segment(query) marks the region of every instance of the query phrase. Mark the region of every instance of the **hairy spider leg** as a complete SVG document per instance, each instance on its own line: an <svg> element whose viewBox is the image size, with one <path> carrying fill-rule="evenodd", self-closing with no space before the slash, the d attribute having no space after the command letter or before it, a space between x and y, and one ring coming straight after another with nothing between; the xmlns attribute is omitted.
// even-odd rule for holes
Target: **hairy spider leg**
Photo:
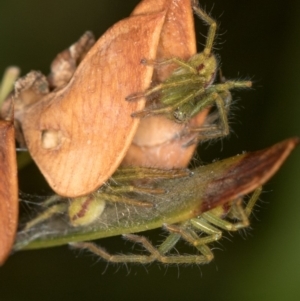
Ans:
<svg viewBox="0 0 300 301"><path fill-rule="evenodd" d="M198 128L188 126L185 132L187 134L195 132L200 133L184 146L188 146L192 144L197 143L202 140L217 138L223 137L229 134L228 113L231 101L230 89L249 88L253 85L251 81L228 81L223 83L213 85L207 89L206 93L211 94L211 95L206 97L214 100L210 101L210 103L215 102L218 112L219 121L218 124L207 124L202 126ZM194 107L190 114L191 114L191 117L195 116L201 109L204 103L200 101L194 105Z"/></svg>
<svg viewBox="0 0 300 301"><path fill-rule="evenodd" d="M199 3L198 0L192 0L192 3L193 9L196 15L206 23L209 25L208 35L207 36L205 48L204 47L203 53L207 56L209 56L212 50L214 41L216 33L217 25L216 21L212 18L203 10L199 7Z"/></svg>

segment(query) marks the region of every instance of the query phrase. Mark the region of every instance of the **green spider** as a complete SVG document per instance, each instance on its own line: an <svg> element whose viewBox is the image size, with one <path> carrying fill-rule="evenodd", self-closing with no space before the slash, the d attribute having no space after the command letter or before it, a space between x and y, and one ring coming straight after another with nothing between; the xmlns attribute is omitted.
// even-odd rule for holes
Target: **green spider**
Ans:
<svg viewBox="0 0 300 301"><path fill-rule="evenodd" d="M227 115L231 100L230 90L251 87L251 81L243 81L235 80L225 81L221 80L221 83L214 83L219 68L217 58L212 52L213 45L215 38L217 25L215 20L212 18L200 8L196 0L192 0L195 14L207 24L209 25L207 40L203 51L194 55L187 62L178 58L172 58L159 62L150 61L143 59L141 63L160 65L174 63L180 66L166 80L143 92L130 95L125 99L128 101L133 101L145 96L148 101L155 100L143 110L132 114L133 117L144 117L161 114L178 123L188 123L192 118L205 109L209 108L215 104L217 108L219 122L216 124L210 120L203 126L199 128L187 128L186 134L193 132L199 132L199 136L196 140L222 137L229 134L229 128Z"/></svg>

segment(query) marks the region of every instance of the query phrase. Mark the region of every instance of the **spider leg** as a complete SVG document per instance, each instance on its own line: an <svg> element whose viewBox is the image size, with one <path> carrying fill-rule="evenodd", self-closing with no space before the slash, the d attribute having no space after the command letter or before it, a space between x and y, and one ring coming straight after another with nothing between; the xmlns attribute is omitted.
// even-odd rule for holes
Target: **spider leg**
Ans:
<svg viewBox="0 0 300 301"><path fill-rule="evenodd" d="M237 231L240 229L245 228L249 226L249 217L257 201L262 190L262 187L258 187L253 193L250 199L245 207L243 206L241 198L233 202L231 206L230 210L227 216L232 219L237 219L239 222L232 223L220 217L216 212L219 208L216 208L210 211L202 213L200 217L196 218L190 220L191 224L196 228L208 234L216 234L218 233L213 231L214 225L223 230L230 231ZM207 228L206 223L211 227ZM205 230L209 228L209 231ZM215 239L217 240L221 238Z"/></svg>
<svg viewBox="0 0 300 301"><path fill-rule="evenodd" d="M66 212L68 208L68 206L67 202L63 202L53 205L40 214L36 217L28 222L26 224L23 230L27 230L35 226L36 225L45 221L52 217L53 215Z"/></svg>
<svg viewBox="0 0 300 301"><path fill-rule="evenodd" d="M217 138L223 137L229 134L228 115L229 107L230 109L231 97L230 90L235 89L249 88L253 85L251 81L229 81L222 83L213 85L207 89L207 93L212 95L209 97L215 97L215 103L217 107L219 119L219 124L207 124L198 128L188 128L187 133L199 132L199 135L185 145L186 147L190 145L198 142L202 140ZM199 101L194 107L191 113L190 112L191 116L194 116L204 108L203 101ZM206 107L212 102L208 99L204 101L207 103Z"/></svg>
<svg viewBox="0 0 300 301"><path fill-rule="evenodd" d="M81 249L86 249L102 258L108 262L117 263L138 263L145 264L149 263L153 261L160 256L157 251L145 237L134 235L131 234L127 239L131 240L130 236L134 236L135 238L131 237L134 242L138 242L142 244L145 248L151 250L151 255L146 255L124 254L119 254L117 255L108 253L105 249L93 243L89 242L82 242L68 243L72 248Z"/></svg>
<svg viewBox="0 0 300 301"><path fill-rule="evenodd" d="M166 264L188 264L192 263L197 264L207 263L207 256L201 255L164 255L174 247L180 238L182 234L175 233L171 233L159 248L154 247L148 239L143 236L136 235L132 234L127 234L122 236L133 242L141 244L149 253L149 255L124 254L112 255L102 248L90 242L82 242L70 243L71 247L81 249L86 249L99 256L109 262L118 263L135 263L146 264L151 262L156 261ZM202 246L198 249L202 249L204 254L211 252L206 246Z"/></svg>
<svg viewBox="0 0 300 301"><path fill-rule="evenodd" d="M131 94L124 99L127 101L136 101L143 97L147 97L151 95L151 94L159 91L163 89L164 84L162 83L161 83L152 88L148 89L144 92L140 92Z"/></svg>
<svg viewBox="0 0 300 301"><path fill-rule="evenodd" d="M150 263L154 261L159 258L163 261L163 256L159 253L158 249L151 244L148 239L142 236L132 234L128 234L123 236L132 242L141 244L151 255L120 254L116 255L112 255L102 248L93 243L87 242L70 243L71 247L81 249L86 249L95 254L101 257L109 262L118 263L136 263L145 264Z"/></svg>
<svg viewBox="0 0 300 301"><path fill-rule="evenodd" d="M113 187L115 186L110 186L105 189L105 191L109 193L120 194L128 193L132 192L142 194L161 194L165 193L165 190L163 189L155 188L151 188L134 185L121 185L123 186L119 186Z"/></svg>
<svg viewBox="0 0 300 301"><path fill-rule="evenodd" d="M202 140L204 140L216 138L223 137L229 134L229 128L227 115L228 113L229 101L227 97L225 102L223 97L215 91L209 96L205 100L205 104L203 104L203 100L198 102L194 107L192 113L191 111L192 116L197 114L199 112L205 107L209 107L211 104L215 103L218 111L219 120L218 124L207 124L200 127L187 127L185 134L194 133L198 133L197 137L193 139L185 145L187 147Z"/></svg>
<svg viewBox="0 0 300 301"><path fill-rule="evenodd" d="M190 176L193 174L191 170L185 169L178 169L164 170L152 168L142 167L127 167L125 168L120 168L114 173L112 177L114 181L122 183L127 183L133 180L148 179L168 179L186 177Z"/></svg>
<svg viewBox="0 0 300 301"><path fill-rule="evenodd" d="M181 59L176 57L172 57L172 58L165 59L161 61L150 60L144 59L142 61L143 64L148 65L157 65L159 66L169 64L175 64L182 68L187 70L191 72L189 73L196 74L197 74L197 69L185 61Z"/></svg>
<svg viewBox="0 0 300 301"><path fill-rule="evenodd" d="M115 203L120 203L137 206L140 207L145 207L149 208L153 207L153 204L151 202L139 200L132 198L126 197L121 194L120 195L116 194L112 194L115 193L114 189L112 189L112 193L107 193L103 192L99 193L100 198L108 202ZM164 191L155 191L156 194L160 194L164 193ZM121 192L129 192L134 190L127 190L125 189ZM146 192L149 193L150 189ZM118 193L118 192L119 191L115 192Z"/></svg>
<svg viewBox="0 0 300 301"><path fill-rule="evenodd" d="M157 108L147 108L143 110L135 112L130 116L135 117L137 117L142 118L147 116L158 115L162 114L171 115L174 119L178 108L179 107L192 100L198 95L204 92L204 88L201 88L203 89L199 89L196 93L193 92L188 94L184 97L171 105L164 106ZM176 121L181 122L181 119Z"/></svg>
<svg viewBox="0 0 300 301"><path fill-rule="evenodd" d="M214 257L213 253L206 244L212 241L205 238L199 238L198 234L195 231L185 226L189 223L185 223L181 225L165 225L165 228L170 232L174 234L175 233L179 235L186 241L196 248L201 254L195 255L184 255L178 256L177 263L185 263L204 264L209 263ZM173 255L169 258L177 257Z"/></svg>
<svg viewBox="0 0 300 301"><path fill-rule="evenodd" d="M251 197L244 208L242 207L240 202L234 203L232 206L228 215L231 219L237 219L242 221L241 226L236 226L243 229L242 225L245 224L249 223L248 220L249 217L252 212L255 205L258 200L260 195L262 191L262 186L261 186L257 188L256 188L254 192L252 193Z"/></svg>
<svg viewBox="0 0 300 301"><path fill-rule="evenodd" d="M210 90L214 90L218 92L223 92L234 89L238 89L251 88L252 84L252 82L250 81L227 81L225 82L213 85L208 89Z"/></svg>
<svg viewBox="0 0 300 301"><path fill-rule="evenodd" d="M196 15L206 23L209 25L208 36L207 34L206 44L203 53L207 56L209 56L212 51L213 45L215 38L217 25L216 21L212 18L202 9L199 6L198 0L192 0L192 3L193 9Z"/></svg>

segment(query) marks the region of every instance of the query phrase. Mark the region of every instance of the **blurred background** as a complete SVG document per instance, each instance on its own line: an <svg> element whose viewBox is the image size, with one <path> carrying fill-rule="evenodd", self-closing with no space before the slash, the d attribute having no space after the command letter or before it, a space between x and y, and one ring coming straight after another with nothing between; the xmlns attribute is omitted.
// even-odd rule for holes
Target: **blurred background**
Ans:
<svg viewBox="0 0 300 301"><path fill-rule="evenodd" d="M52 300L162 300L300 300L300 184L300 149L297 149L273 179L265 185L263 195L251 223L252 229L245 235L227 235L220 244L215 245L215 259L210 265L165 268L157 264L144 267L134 265L128 266L109 265L86 253L80 254L63 247L15 253L0 269L0 300L6 301L25 300ZM220 23L216 51L221 57L223 74L228 78L251 78L254 82L254 90L235 93L236 104L231 125L233 133L229 137L211 145L202 145L200 159L206 164L217 158L224 158L246 151L261 149L286 138L300 134L300 2L295 0L278 1L270 0L213 0L204 0L200 3ZM138 0L54 0L50 1L26 0L1 0L0 5L0 74L9 64L20 66L23 75L32 70L40 70L47 75L49 71L49 65L56 54L70 45L86 30L92 30L98 38L111 25L130 14ZM20 187L24 192L40 194L47 192L47 187L33 164L20 172ZM122 250L124 242L119 238L100 240L101 245L108 249ZM198 50L201 51L207 28L197 21ZM158 232L154 232L146 233L150 238Z"/></svg>

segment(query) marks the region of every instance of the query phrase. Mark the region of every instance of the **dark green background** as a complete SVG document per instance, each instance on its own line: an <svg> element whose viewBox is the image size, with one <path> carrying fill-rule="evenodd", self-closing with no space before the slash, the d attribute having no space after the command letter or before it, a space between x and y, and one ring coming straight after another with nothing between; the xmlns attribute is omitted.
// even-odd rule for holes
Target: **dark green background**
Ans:
<svg viewBox="0 0 300 301"><path fill-rule="evenodd" d="M110 266L94 257L86 254L80 256L64 247L35 251L20 252L12 256L0 270L0 301L29 300L27 301L44 300L203 300L300 300L300 149L298 149L273 179L265 187L265 192L252 221L252 230L247 232L246 237L238 234L231 236L227 234L220 244L215 245L215 260L209 265L197 267L174 267L164 268L156 264L147 267L133 266ZM220 23L219 36L215 51L221 56L223 73L229 78L251 78L255 83L253 91L239 92L235 99L241 98L237 103L232 125L233 133L221 143L202 147L201 158L205 163L217 158L223 158L247 151L263 148L288 137L300 134L300 2L291 0L282 1L266 0L206 0L200 2ZM49 1L27 0L0 0L0 73L7 66L13 64L20 66L24 74L33 69L41 70L47 74L50 61L57 53L75 41L85 30L90 29L99 37L112 24L128 15L138 1L110 0L55 0ZM23 191L41 193L45 189L34 167L30 166L21 173L20 187ZM115 250L121 250L124 243L120 238L101 240L101 245L110 248L117 243ZM206 28L201 26L196 30L201 41L201 33L206 35Z"/></svg>

